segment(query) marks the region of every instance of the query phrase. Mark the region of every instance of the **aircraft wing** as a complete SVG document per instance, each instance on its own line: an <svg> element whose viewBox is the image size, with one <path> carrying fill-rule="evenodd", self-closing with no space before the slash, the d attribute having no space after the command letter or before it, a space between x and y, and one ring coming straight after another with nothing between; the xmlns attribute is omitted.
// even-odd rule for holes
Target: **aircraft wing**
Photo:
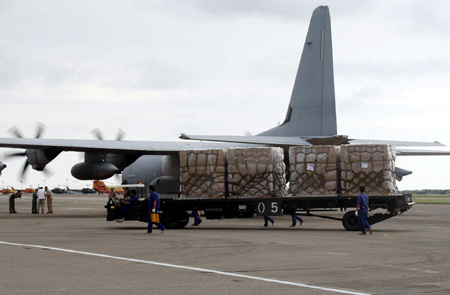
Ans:
<svg viewBox="0 0 450 295"><path fill-rule="evenodd" d="M178 154L179 151L185 149L197 149L218 148L225 148L228 146L236 146L236 144L220 144L197 142L173 141L128 141L106 140L87 140L65 139L22 138L0 138L0 147L9 148L36 149L41 149L43 150L50 149L62 151L89 152L100 151L110 153L124 154L137 153L144 155L161 155Z"/></svg>
<svg viewBox="0 0 450 295"><path fill-rule="evenodd" d="M405 147L412 146L420 146L439 147L444 147L445 145L440 143L436 141L434 142L422 142L402 141L382 140L378 140L352 139L348 139L348 143L351 144L388 144L393 145L397 147L401 146Z"/></svg>
<svg viewBox="0 0 450 295"><path fill-rule="evenodd" d="M182 133L179 139L185 139L205 141L222 142L238 143L251 144L255 144L281 147L286 146L293 146L310 145L312 144L305 140L300 137L288 137L266 136L227 136L191 135L187 135Z"/></svg>

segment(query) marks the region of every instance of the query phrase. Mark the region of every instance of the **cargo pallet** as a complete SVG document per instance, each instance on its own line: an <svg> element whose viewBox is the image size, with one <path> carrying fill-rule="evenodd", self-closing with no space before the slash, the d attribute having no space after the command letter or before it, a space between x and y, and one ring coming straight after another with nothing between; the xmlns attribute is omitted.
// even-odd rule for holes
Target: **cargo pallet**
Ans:
<svg viewBox="0 0 450 295"><path fill-rule="evenodd" d="M245 218L250 218L254 216L279 216L285 214L296 214L306 216L313 216L342 221L344 228L350 231L359 230L359 222L354 210L346 210L350 208L356 208L357 196L303 196L299 197L273 198L239 198L217 199L160 199L160 213L161 221L168 229L180 229L185 227L189 221L188 211L197 210L203 211L206 219ZM371 214L368 220L371 225L385 220L400 214L410 209L414 204L411 195L402 195L378 196L370 196L370 210L385 209L385 213ZM148 214L148 199L139 199L125 217L125 220L135 220L147 222ZM110 200L105 207L107 210L107 221L113 221L121 218L121 208ZM338 211L347 212L340 218L316 214L316 212Z"/></svg>

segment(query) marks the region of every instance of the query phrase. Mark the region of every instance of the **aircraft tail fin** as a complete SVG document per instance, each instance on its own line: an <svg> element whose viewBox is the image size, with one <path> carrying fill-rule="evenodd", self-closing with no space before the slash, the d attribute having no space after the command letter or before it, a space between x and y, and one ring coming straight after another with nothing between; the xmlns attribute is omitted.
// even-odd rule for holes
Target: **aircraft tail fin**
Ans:
<svg viewBox="0 0 450 295"><path fill-rule="evenodd" d="M319 6L314 11L310 23L299 66L285 120L282 124L257 135L260 136L331 136L337 134L335 99L332 50L331 27L329 8L326 6Z"/></svg>

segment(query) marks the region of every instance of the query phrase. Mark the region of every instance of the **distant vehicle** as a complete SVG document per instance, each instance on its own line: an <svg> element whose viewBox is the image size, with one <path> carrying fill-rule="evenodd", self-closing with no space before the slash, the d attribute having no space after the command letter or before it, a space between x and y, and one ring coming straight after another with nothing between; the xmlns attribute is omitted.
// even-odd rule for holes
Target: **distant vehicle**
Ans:
<svg viewBox="0 0 450 295"><path fill-rule="evenodd" d="M2 189L1 193L4 194L10 194L15 192L13 189L9 188L6 188Z"/></svg>
<svg viewBox="0 0 450 295"><path fill-rule="evenodd" d="M55 194L66 194L67 192L67 190L63 188L56 187L52 189L51 192Z"/></svg>
<svg viewBox="0 0 450 295"><path fill-rule="evenodd" d="M69 194L95 194L97 191L94 189L89 188L77 189L70 189L68 186L66 189L66 193Z"/></svg>
<svg viewBox="0 0 450 295"><path fill-rule="evenodd" d="M104 193L108 193L109 194L111 192L111 188L115 188L114 189L117 194L123 194L124 192L124 190L122 186L106 186L104 182L102 181L97 180L93 182L93 186L94 190L100 194Z"/></svg>
<svg viewBox="0 0 450 295"><path fill-rule="evenodd" d="M20 189L16 189L13 187L10 188L15 192L15 191L19 191L23 193L34 193L35 191L36 190L32 188Z"/></svg>
<svg viewBox="0 0 450 295"><path fill-rule="evenodd" d="M84 194L94 194L98 192L94 189L88 188L84 188L80 191Z"/></svg>

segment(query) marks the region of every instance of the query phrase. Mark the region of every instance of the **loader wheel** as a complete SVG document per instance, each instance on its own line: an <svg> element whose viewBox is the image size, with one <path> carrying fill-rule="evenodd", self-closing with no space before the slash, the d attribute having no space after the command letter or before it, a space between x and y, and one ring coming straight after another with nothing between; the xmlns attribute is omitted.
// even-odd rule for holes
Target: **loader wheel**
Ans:
<svg viewBox="0 0 450 295"><path fill-rule="evenodd" d="M170 210L172 211L167 211L163 213L161 223L162 221L163 225L169 229L178 229L183 228L188 224L189 220L189 216L187 212L185 211L176 211Z"/></svg>
<svg viewBox="0 0 450 295"><path fill-rule="evenodd" d="M355 211L350 211L346 213L345 213L342 220L342 223L345 229L349 231L357 231L361 228L360 227L358 219L359 218L355 215Z"/></svg>

